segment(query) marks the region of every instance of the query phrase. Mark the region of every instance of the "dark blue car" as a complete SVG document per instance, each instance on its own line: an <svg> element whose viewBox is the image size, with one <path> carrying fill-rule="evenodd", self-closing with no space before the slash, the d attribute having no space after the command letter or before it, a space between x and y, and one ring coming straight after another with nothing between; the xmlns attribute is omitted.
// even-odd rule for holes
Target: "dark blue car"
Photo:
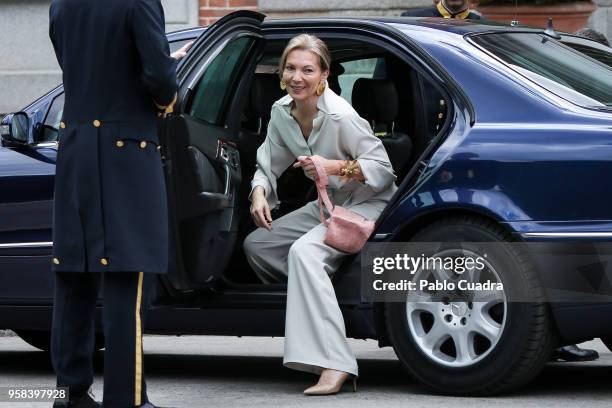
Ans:
<svg viewBox="0 0 612 408"><path fill-rule="evenodd" d="M249 182L255 170L255 152L265 137L272 103L281 97L276 63L288 39L306 30L326 40L333 57L329 87L353 104L383 141L398 177L399 190L380 218L369 242L533 242L600 242L612 239L612 106L611 50L590 41L540 30L461 21L401 18L264 20L260 13L239 11L206 28L168 34L174 50L192 38L198 40L178 68L181 85L175 113L158 122L170 205L171 263L168 275L158 277L157 294L148 322L149 333L283 336L286 286L260 284L244 258L241 242L254 227L249 215ZM417 379L447 394L490 394L508 391L532 379L548 360L554 347L599 337L612 346L612 301L551 302L545 292L549 278L515 246L488 261L491 271L509 290L529 295L529 301L511 302L505 292L476 307L467 293L420 302L372 302L362 300L361 256L350 256L333 279L350 337L378 339L380 346L392 346L402 363ZM0 328L11 329L42 350L48 347L54 280L50 271L53 188L58 129L64 105L61 85L22 110L2 119L0 159ZM301 171L288 169L278 182L281 202L276 218L316 198L316 191ZM572 274L563 274L565 287L572 286Z"/></svg>

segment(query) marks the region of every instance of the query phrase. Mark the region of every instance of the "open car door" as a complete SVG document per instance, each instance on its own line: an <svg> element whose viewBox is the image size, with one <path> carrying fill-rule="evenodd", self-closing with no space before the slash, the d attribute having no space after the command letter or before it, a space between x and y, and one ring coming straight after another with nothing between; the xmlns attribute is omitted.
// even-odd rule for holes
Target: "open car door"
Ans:
<svg viewBox="0 0 612 408"><path fill-rule="evenodd" d="M238 214L237 195L242 179L239 153L236 149L240 124L240 115L263 43L260 25L265 16L259 13L245 10L227 15L209 27L197 40L178 70L180 88L175 111L160 122L160 140L163 147L164 164L169 203L170 256L169 273L165 280L170 291L187 292L210 286L222 276L234 247L238 230Z"/></svg>

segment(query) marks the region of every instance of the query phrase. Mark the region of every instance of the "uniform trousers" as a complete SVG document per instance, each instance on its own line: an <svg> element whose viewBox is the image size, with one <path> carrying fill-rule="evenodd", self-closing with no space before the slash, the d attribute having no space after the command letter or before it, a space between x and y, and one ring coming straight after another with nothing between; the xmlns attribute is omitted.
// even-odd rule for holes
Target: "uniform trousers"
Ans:
<svg viewBox="0 0 612 408"><path fill-rule="evenodd" d="M324 367L342 371L358 376L358 370L356 358L347 341L344 322L330 277L338 268L342 260L347 254L324 244L326 228L320 221L318 203L314 201L272 222L272 231L260 227L247 236L244 243L245 254L251 266L263 282L270 283L287 282L287 301L285 326L284 365L289 368L319 374ZM369 219L376 220L387 203L380 201L369 201L350 207L351 210Z"/></svg>
<svg viewBox="0 0 612 408"><path fill-rule="evenodd" d="M148 402L143 369L142 338L145 316L151 297L151 287L153 280L151 274L139 272L116 272L100 273L56 272L55 299L53 317L51 349L51 357L57 376L57 387L68 387L71 395L77 396L85 394L93 383L93 363L92 359L94 350L96 302L101 285L103 298L103 310L102 319L105 343L104 362L104 389L103 404L105 408L134 407Z"/></svg>

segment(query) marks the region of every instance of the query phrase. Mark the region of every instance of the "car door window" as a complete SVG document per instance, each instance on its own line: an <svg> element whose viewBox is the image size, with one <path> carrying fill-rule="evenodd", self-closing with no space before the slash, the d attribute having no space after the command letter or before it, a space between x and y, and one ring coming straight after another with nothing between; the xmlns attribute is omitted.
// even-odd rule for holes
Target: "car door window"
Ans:
<svg viewBox="0 0 612 408"><path fill-rule="evenodd" d="M345 71L337 78L341 89L341 96L350 103L352 103L352 92L355 82L360 78L374 78L380 76L381 67L384 65L384 59L380 58L369 58L343 62L340 64Z"/></svg>
<svg viewBox="0 0 612 408"><path fill-rule="evenodd" d="M50 106L44 122L42 138L39 142L45 143L46 142L52 142L57 141L58 136L59 132L59 126L62 118L64 106L65 95L66 94L62 93L56 96Z"/></svg>
<svg viewBox="0 0 612 408"><path fill-rule="evenodd" d="M174 41L175 42L170 42L169 45L170 53L172 53L176 51L188 43L195 40L196 39L189 38L189 39Z"/></svg>
<svg viewBox="0 0 612 408"><path fill-rule="evenodd" d="M239 37L229 42L217 56L213 60L206 69L197 87L191 106L188 110L191 116L198 119L214 125L221 125L224 109L231 97L233 88L239 77L241 67L251 47L256 40L251 37Z"/></svg>

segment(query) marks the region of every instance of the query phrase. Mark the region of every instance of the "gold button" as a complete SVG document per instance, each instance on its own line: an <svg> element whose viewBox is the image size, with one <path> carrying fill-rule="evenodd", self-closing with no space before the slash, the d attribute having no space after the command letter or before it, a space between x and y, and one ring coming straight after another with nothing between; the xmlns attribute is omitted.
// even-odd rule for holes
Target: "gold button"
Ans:
<svg viewBox="0 0 612 408"><path fill-rule="evenodd" d="M122 140L118 140L117 142L116 140L116 146L120 148L124 146L124 142Z"/></svg>
<svg viewBox="0 0 612 408"><path fill-rule="evenodd" d="M59 265L60 263L59 259L57 258L53 258L53 262L55 265Z"/></svg>
<svg viewBox="0 0 612 408"><path fill-rule="evenodd" d="M95 127L99 127L101 126L101 122L99 120L95 120L94 119L93 124Z"/></svg>
<svg viewBox="0 0 612 408"><path fill-rule="evenodd" d="M443 117L443 113L439 113L438 116L439 119L442 119Z"/></svg>
<svg viewBox="0 0 612 408"><path fill-rule="evenodd" d="M63 129L67 126L65 124L62 120L62 122L60 122L60 128Z"/></svg>
<svg viewBox="0 0 612 408"><path fill-rule="evenodd" d="M140 144L140 148L144 149L145 147L146 149L147 143L146 141L145 141L141 141Z"/></svg>
<svg viewBox="0 0 612 408"><path fill-rule="evenodd" d="M100 261L101 264L105 266L108 265L108 260L104 258L101 258Z"/></svg>

